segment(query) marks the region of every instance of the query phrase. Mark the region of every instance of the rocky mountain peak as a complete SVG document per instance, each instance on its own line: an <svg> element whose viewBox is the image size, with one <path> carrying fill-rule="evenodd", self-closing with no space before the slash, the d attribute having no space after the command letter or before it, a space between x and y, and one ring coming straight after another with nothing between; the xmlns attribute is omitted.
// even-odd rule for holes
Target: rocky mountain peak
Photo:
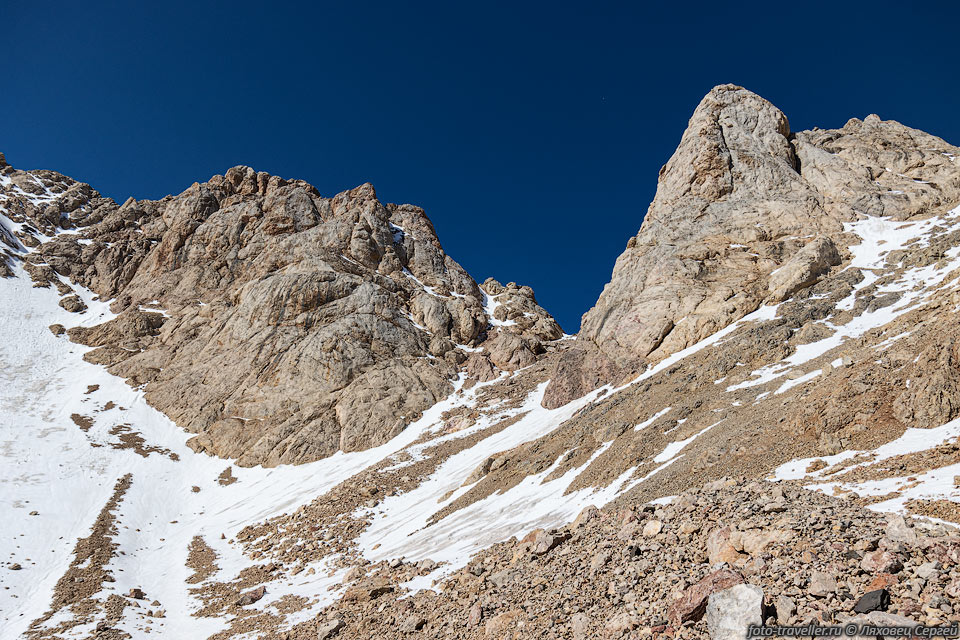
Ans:
<svg viewBox="0 0 960 640"><path fill-rule="evenodd" d="M905 218L931 212L959 199L958 175L948 156L956 148L933 136L875 116L849 122L841 129L791 133L786 116L768 101L740 87L722 84L709 92L695 110L675 152L661 170L656 195L636 236L630 239L596 305L584 315L576 346L564 354L543 402L554 408L603 384L633 377L645 367L693 344L769 302L777 302L812 284L844 257L844 224L866 215Z"/></svg>
<svg viewBox="0 0 960 640"><path fill-rule="evenodd" d="M311 185L238 166L159 201L130 199L120 206L86 186L53 173L11 171L3 186L6 209L24 248L23 266L40 286L56 286L65 296L63 304L79 311L84 307L66 282L89 288L111 303L116 317L98 326L70 329L70 338L95 348L85 356L145 390L148 401L196 436L193 448L238 460L241 465L307 462L334 453L368 448L389 440L426 409L449 394L462 369L487 380L535 361L562 332L529 290L512 285L488 295L443 249L431 222L420 207L382 203L369 182L326 199ZM473 367L462 367L469 356L474 359Z"/></svg>
<svg viewBox="0 0 960 640"><path fill-rule="evenodd" d="M684 198L697 198L703 206L734 194L743 197L742 190L755 194L769 193L796 179L796 158L789 141L790 131L786 116L776 107L756 94L735 85L720 85L709 92L695 109L677 150L660 172L656 197L650 213L662 213Z"/></svg>

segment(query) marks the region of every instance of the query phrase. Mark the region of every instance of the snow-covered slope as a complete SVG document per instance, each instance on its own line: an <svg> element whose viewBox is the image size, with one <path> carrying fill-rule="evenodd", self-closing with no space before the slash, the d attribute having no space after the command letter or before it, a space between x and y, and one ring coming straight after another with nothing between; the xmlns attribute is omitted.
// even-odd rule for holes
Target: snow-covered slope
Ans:
<svg viewBox="0 0 960 640"><path fill-rule="evenodd" d="M0 572L0 609L3 613L1 637L16 637L50 608L54 586L69 566L76 539L86 536L121 476L131 474L130 488L123 495L115 515L117 551L108 566L116 581L106 585L99 598L141 587L169 613L165 618L146 619L130 608L121 627L139 637L149 628L165 630L174 638L215 632L222 623L188 616L196 607L187 593L186 549L194 535L203 535L219 554L223 571L239 570L240 554L219 537L234 534L241 526L297 507L367 465L414 439L418 430L412 429L385 447L361 453L340 454L321 464L270 469L234 469L238 482L222 487L216 479L229 463L191 451L183 444L189 435L144 402L142 393L80 358L85 348L53 335L46 326L56 323L75 324L78 318L58 307L54 291L34 288L21 272L18 277L0 280L0 304L3 310L0 367L4 390L0 407L0 438L3 444L0 499L5 515L0 524L5 562L21 564L22 570ZM144 453L125 445L114 431L118 425L129 425L129 432L143 437L146 447L163 450ZM109 314L105 304L91 299L80 323L101 323ZM70 416L89 416L93 422L84 431ZM324 580L308 589L326 596ZM50 626L70 615L64 611L50 621ZM81 637L90 624L73 631Z"/></svg>
<svg viewBox="0 0 960 640"><path fill-rule="evenodd" d="M157 607L126 607L119 628L135 637L205 637L227 626L228 620L191 616L202 605L189 591L203 585L189 584L188 547L198 535L215 551L219 569L209 581L230 581L245 567L256 564L233 539L242 528L297 509L360 471L406 448L412 455L446 440L470 436L509 416L522 416L514 424L449 458L416 490L384 500L371 514L371 525L358 540L360 552L369 560L402 557L445 562L436 577L463 565L474 551L537 526L551 526L571 519L585 504L607 502L620 487L563 496L571 478L564 477L542 485L538 476L507 492L476 503L429 529L423 529L431 515L458 496L465 477L489 456L546 434L593 398L550 411L539 406L543 385L515 409L489 413L468 430L443 436L441 414L456 406L470 406L483 384L440 403L389 443L363 452L340 453L318 462L296 466L231 468L236 481L225 486L218 479L230 462L195 452L184 445L189 435L144 402L143 393L81 358L87 349L51 332L48 325L94 325L111 317L107 304L81 289L88 310L78 316L59 308L54 290L33 287L28 276L15 266L16 277L0 279L0 375L3 381L0 421L3 463L0 467L0 537L4 564L19 564L22 569L0 571L0 637L18 637L50 610L55 587L74 559L75 541L87 536L121 478L129 474L130 483L114 511L114 549L106 569L116 581L104 583L93 599L105 603L110 595L141 588ZM268 582L268 595L254 605L266 611L286 594L306 596L312 603L289 618L293 624L337 597L344 570L322 561L307 571ZM83 637L104 619L100 614L75 627L59 627L63 622L84 618L63 607L33 630L62 628L63 637ZM165 617L146 616L147 611L165 610Z"/></svg>

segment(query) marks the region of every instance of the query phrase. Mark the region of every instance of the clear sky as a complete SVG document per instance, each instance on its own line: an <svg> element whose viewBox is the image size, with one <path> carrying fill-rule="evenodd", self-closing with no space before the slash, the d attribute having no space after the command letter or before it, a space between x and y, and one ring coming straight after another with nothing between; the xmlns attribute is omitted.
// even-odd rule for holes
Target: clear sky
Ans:
<svg viewBox="0 0 960 640"><path fill-rule="evenodd" d="M479 281L489 276L533 286L541 303L572 333L609 278L614 261L639 226L656 187L657 172L675 148L693 108L713 85L732 81L761 94L785 111L794 129L841 126L848 118L877 113L960 143L960 2L657 3L566 2L312 2L16 2L0 1L0 149L17 168L50 168L87 182L114 199L163 197L238 164L313 183L327 196L370 180L382 200L422 205L435 224L445 249Z"/></svg>

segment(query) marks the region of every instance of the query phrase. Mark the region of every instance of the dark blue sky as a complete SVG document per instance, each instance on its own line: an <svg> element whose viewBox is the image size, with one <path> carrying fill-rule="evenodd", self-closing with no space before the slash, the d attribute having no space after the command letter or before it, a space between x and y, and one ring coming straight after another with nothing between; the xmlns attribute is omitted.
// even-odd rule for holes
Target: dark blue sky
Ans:
<svg viewBox="0 0 960 640"><path fill-rule="evenodd" d="M878 113L960 143L960 73L958 67L959 3L824 3L666 3L653 11L640 2L460 3L355 2L287 4L280 2L191 3L7 2L0 9L3 72L0 76L0 149L17 168L52 168L84 181L117 200L161 197L238 164L314 183L325 196L370 180L383 200L424 206L448 252L481 281L488 276L533 286L541 303L572 333L599 294L628 238L636 232L655 190L657 173L674 149L695 105L713 85L733 81L761 94L786 112L794 129L841 126L849 117Z"/></svg>

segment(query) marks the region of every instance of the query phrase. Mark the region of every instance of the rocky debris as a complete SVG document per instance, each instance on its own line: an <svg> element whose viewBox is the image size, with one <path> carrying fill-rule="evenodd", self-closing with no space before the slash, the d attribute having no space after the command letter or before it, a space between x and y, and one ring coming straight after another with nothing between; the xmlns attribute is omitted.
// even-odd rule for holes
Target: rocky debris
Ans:
<svg viewBox="0 0 960 640"><path fill-rule="evenodd" d="M118 545L112 540L117 531L114 513L132 483L132 474L127 474L117 480L112 494L98 515L88 536L77 540L69 567L56 583L50 608L43 616L31 622L26 637L32 640L60 637L76 627L91 624L108 624L101 619L104 615L110 620L118 620L126 604L118 594L112 594L105 602L99 598L105 583L115 582L114 577L108 568ZM141 589L132 587L127 597L141 599L145 597ZM56 616L56 623L47 625Z"/></svg>
<svg viewBox="0 0 960 640"><path fill-rule="evenodd" d="M460 280L418 213L381 203L364 187L326 200L307 186L239 169L160 202L130 201L119 207L52 175L42 178L56 200L72 189L78 207L24 208L13 215L31 224L18 240L35 249L22 265L38 285L75 295L61 277L114 300L115 319L99 326L70 329L71 338L94 348L85 356L147 391L150 400L200 433L190 446L252 464L312 460L336 448L355 450L397 433L467 373L461 393L479 382L475 406L457 406L416 447L359 473L303 508L239 530L235 541L255 564L231 582L210 582L217 555L200 539L187 550L203 615L232 620L223 637L274 628L278 620L239 603L271 581L311 572L319 559L347 572L342 600L330 610L343 637L481 637L588 637L706 636L710 598L739 584L763 590L766 621L788 624L840 622L855 614L897 616L935 625L958 616L960 544L955 531L863 512L860 506L897 496L855 496L844 483L895 477L903 489L928 470L960 463L960 444L947 442L926 451L875 461L863 454L834 463L818 458L805 468L844 493L841 500L801 492L797 486L723 480L732 473L758 479L786 460L875 448L912 427L935 427L960 415L960 295L946 271L960 232L945 213L960 193L952 146L874 115L836 130L790 133L783 113L751 93L729 85L710 92L661 177L657 199L576 342L566 339L526 287ZM608 382L636 382L599 397L543 438L489 455L469 476L465 492L433 514L427 525L542 472L547 483L576 469L570 492L645 479L604 509L586 508L570 527L545 528L491 548L432 590L410 595L406 586L437 567L395 560L371 565L356 552L355 538L370 522L361 512L424 481L444 460L511 423L515 415L474 433L478 420L517 408L553 372L543 404L554 407ZM863 240L843 228L862 213L915 224L926 215L941 216L921 240L884 253L882 268L850 268L851 249ZM846 335L874 313L909 300L910 292L943 275L947 285L910 306L897 320L852 337ZM739 325L710 345L675 362L663 359L768 302L780 303L765 319ZM960 518L950 500L908 500L907 510L938 518ZM833 338L837 346L794 366L802 347ZM315 620L291 631L290 638L315 637L325 622ZM51 235L70 226L75 232L41 244L32 227ZM272 601L270 609L305 610L308 602ZM201 389L202 402L182 393L185 383ZM678 496L671 504L646 504L666 495ZM229 466L218 481L236 482Z"/></svg>
<svg viewBox="0 0 960 640"><path fill-rule="evenodd" d="M911 307L897 320L848 340L797 367L791 362L807 358L805 346L819 340L832 343L831 322L840 327L866 315L883 316L869 292L851 296L851 286L865 277L859 270L839 267L782 303L770 319L745 323L721 339L677 362L648 371L643 378L589 404L556 429L535 442L502 454L500 467L481 478L461 500L476 499L517 483L559 462L550 480L574 472L572 491L607 485L626 473L629 482L647 478L633 489L632 499L647 500L677 493L692 484L703 484L732 473L765 478L779 466L795 459L811 458L805 469L819 478L850 485L895 477L901 486L910 486L929 471L960 463L960 443L951 440L921 451L876 461L860 456L830 466L818 456L849 450L869 451L902 435L907 428L939 426L960 416L960 369L955 358L960 331L953 309L960 298L955 279ZM960 245L958 229L944 229L911 244L890 260L891 270L870 271L888 286L914 286L906 275L910 269L932 270L938 262L924 247L928 241L940 247ZM912 513L960 523L960 509L950 500L908 500L904 506ZM661 469L665 451L685 441L681 454ZM559 368L570 354L585 350L575 347L559 351ZM861 501L881 502L882 496L862 497ZM837 308L848 297L852 310ZM828 348L823 342L812 349Z"/></svg>
<svg viewBox="0 0 960 640"><path fill-rule="evenodd" d="M876 116L850 121L841 129L791 133L785 114L764 99L734 84L715 87L698 105L675 153L661 170L657 191L637 235L630 239L596 305L584 315L576 347L559 366L543 400L546 407L557 407L607 382L615 382L722 329L767 302L781 301L814 284L842 260L850 243L842 224L862 214L903 219L960 202L960 173L951 161L960 151L937 138Z"/></svg>
<svg viewBox="0 0 960 640"><path fill-rule="evenodd" d="M228 486L236 482L237 482L237 478L233 475L232 467L228 466L221 472L217 478L218 484L222 486Z"/></svg>
<svg viewBox="0 0 960 640"><path fill-rule="evenodd" d="M495 415L490 426L459 438L443 438L439 444L431 445L428 437L416 460L388 457L327 491L324 495L292 513L246 527L235 536L247 556L259 562L269 561L283 567L289 575L303 567L326 558L347 569L345 584L385 569L369 565L359 557L355 539L369 523L369 517L357 517L357 509L374 509L380 501L415 488L449 458L514 424L524 413L496 418L503 410L521 404L534 387L542 384L543 376L534 375L538 369L545 376L546 365L539 364L522 378L504 380L482 389L479 414L489 411ZM390 575L424 576L437 568L436 562L426 559L413 565L400 563L398 558L390 563L399 564ZM558 544L564 539L561 533L545 532L560 539L546 544ZM410 463L400 467L396 464L400 459Z"/></svg>
<svg viewBox="0 0 960 640"><path fill-rule="evenodd" d="M146 597L142 589L138 588L131 588L127 595L128 597L133 599L142 600L146 598Z"/></svg>
<svg viewBox="0 0 960 640"><path fill-rule="evenodd" d="M189 584L197 584L203 582L217 571L217 554L206 542L202 536L195 536L189 545L186 566L194 570L194 573L185 581Z"/></svg>
<svg viewBox="0 0 960 640"><path fill-rule="evenodd" d="M442 637L470 629L481 635L490 624L509 635L542 637L597 634L708 633L703 613L677 625L665 614L687 592L695 608L704 601L690 590L713 571L728 569L767 594L767 615L784 624L841 621L868 592L887 588L893 614L943 621L957 614L949 600L956 579L929 564L938 561L881 516L861 513L862 499L850 494L842 501L817 502L789 485L775 486L762 498L752 498L746 483L713 482L732 471L760 478L784 461L856 448L869 450L901 434L914 417L931 427L960 408L952 345L960 331L952 317L956 294L946 289L892 323L854 339L770 381L758 380L802 347L828 338L853 319L897 302L878 288L899 288L898 279L910 269L937 266L944 250L960 243L955 230L941 230L888 257L888 268L871 271L879 285L850 294L866 275L843 265L860 239L842 232L842 223L856 218L845 191L829 198L803 182L821 169L802 162L788 169L787 192L763 195L764 216L773 209L785 226L767 235L763 218L751 218L757 238L723 237L725 252L746 254L722 268L749 275L757 304L783 297L774 317L739 327L714 344L584 408L547 437L488 457L469 475L466 492L430 522L560 463L546 481L578 469L571 491L608 484L629 470L631 479L651 477L605 511L586 510L568 539L538 555L530 550L538 535L544 540L564 531L543 530L490 553L440 586L441 595L404 597L402 566L369 568L397 589L373 594L365 583L334 612L346 622L346 637L390 636L411 616L427 620L419 633ZM931 145L903 175L937 174L935 187L919 186L909 205L884 191L915 179L879 174L883 188L866 199L873 212L905 220L927 206L947 206L957 172L941 154L953 148L895 124L867 120L833 131L783 136L795 154L815 154L810 144L832 148L850 164L880 148L906 148L922 139ZM329 524L359 503L373 509L384 492L410 485L389 475L379 493L334 492L346 511L327 503L297 515L328 528L307 535L300 549L293 542L296 519L283 519L249 532L249 550L278 559L314 559L343 546L365 523L349 518ZM565 374L555 376L550 387L568 391L628 380L638 371L699 332L681 318L656 349L642 359L627 361L584 341L559 341L553 354L509 378L522 381L552 359ZM474 379L494 380L505 367L523 367L535 343L512 325L488 322L487 338L463 365ZM945 448L928 453L851 467L847 478L894 474L904 478L957 462ZM443 430L450 434L476 424L477 414L463 410L445 416ZM707 275L697 286L712 287L727 254L710 254L698 267ZM830 480L843 480L846 467L819 460L807 468ZM796 213L823 217L811 229L788 219ZM691 484L706 484L689 510L683 491ZM675 504L638 507L647 499L678 494ZM667 447L684 442L682 453L663 469ZM579 598L562 592L567 583L572 591L600 591L602 598ZM752 307L739 299L731 302L731 319ZM918 383L933 369L942 372L929 386ZM499 309L485 298L488 319ZM633 518L623 521L616 509L628 509ZM731 490L736 497L708 500ZM951 537L924 531L925 539ZM824 167L832 161L820 156L813 161Z"/></svg>
<svg viewBox="0 0 960 640"><path fill-rule="evenodd" d="M710 595L706 612L706 621L711 640L741 640L746 637L749 626L762 624L763 590L757 586L746 584L738 584Z"/></svg>
<svg viewBox="0 0 960 640"><path fill-rule="evenodd" d="M411 574L384 563L369 574L361 590L379 589L376 598L347 595L324 614L344 620L343 639L410 637L400 626L416 620L424 637L545 638L632 638L665 633L681 638L745 636L745 624L839 624L868 610L857 603L871 601L875 576L860 569L860 556L871 546L891 548L903 564L900 580L886 587L890 600L882 599L887 612L923 624L947 624L960 618L960 609L946 592L955 579L960 585L960 565L948 559L960 551L960 532L942 525L914 524L917 540L912 545L887 539L888 517L864 509L853 501L807 491L792 484L726 480L680 493L670 504L621 503L601 509L586 508L574 523L553 531L535 530L523 537L492 546L432 589L409 593L403 585ZM707 553L708 537L720 527L740 534L790 530L792 537L772 536L766 546L751 546L730 563L713 564ZM567 538L539 555L531 553L531 545L547 536ZM651 538L642 533L649 522L661 522L661 530Z"/></svg>
<svg viewBox="0 0 960 640"><path fill-rule="evenodd" d="M131 450L142 457L147 457L152 454L158 454L166 456L172 460L179 461L179 455L164 447L148 444L141 434L133 431L132 426L128 424L121 424L113 426L108 433L112 436L114 436L118 439L107 443L111 448L121 450Z"/></svg>
<svg viewBox="0 0 960 640"><path fill-rule="evenodd" d="M10 570L14 571L18 571L22 570L22 566L18 563L10 563L7 568Z"/></svg>
<svg viewBox="0 0 960 640"><path fill-rule="evenodd" d="M909 618L903 616L876 611L867 614L854 617L847 621L848 624L853 623L860 625L868 625L874 627L916 627L917 625ZM858 639L877 638L882 638L891 639L899 637L904 637L900 631L893 632L888 635L881 635L875 630L871 630L871 633L851 636Z"/></svg>

